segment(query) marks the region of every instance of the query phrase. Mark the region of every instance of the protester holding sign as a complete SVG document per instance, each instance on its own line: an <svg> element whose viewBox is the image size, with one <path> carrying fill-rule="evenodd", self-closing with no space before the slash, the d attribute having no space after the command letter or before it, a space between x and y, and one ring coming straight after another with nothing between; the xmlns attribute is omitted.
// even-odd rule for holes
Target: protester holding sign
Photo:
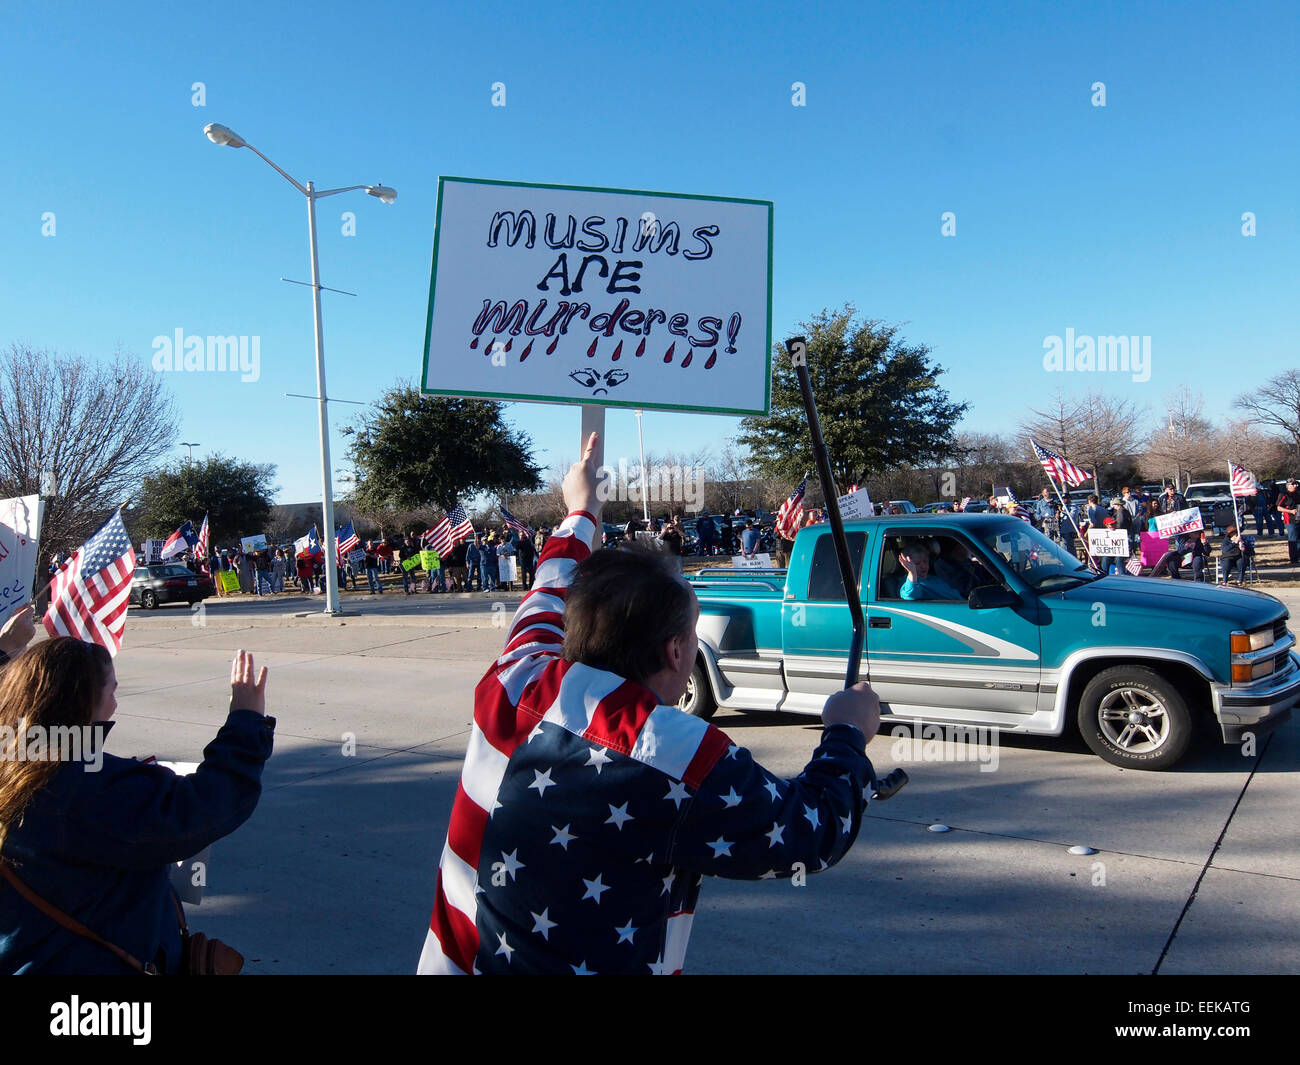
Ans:
<svg viewBox="0 0 1300 1065"><path fill-rule="evenodd" d="M675 973L681 971L703 875L753 880L827 868L844 857L861 827L865 788L872 772L864 747L879 725L879 702L866 683L828 697L820 745L801 775L790 781L772 775L720 729L676 709L695 664L698 605L690 585L664 567L662 555L641 550L595 551L602 525L592 435L562 484L568 516L544 549L534 591L522 602L506 641L507 652L494 662L476 688L473 730L441 860L432 917L419 964L420 973Z"/></svg>

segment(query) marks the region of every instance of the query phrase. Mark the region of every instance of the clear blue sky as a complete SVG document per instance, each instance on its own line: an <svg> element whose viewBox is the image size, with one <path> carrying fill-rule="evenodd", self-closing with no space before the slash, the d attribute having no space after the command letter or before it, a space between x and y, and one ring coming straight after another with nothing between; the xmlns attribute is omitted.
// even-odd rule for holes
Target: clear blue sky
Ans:
<svg viewBox="0 0 1300 1065"><path fill-rule="evenodd" d="M209 121L229 125L301 180L328 187L381 181L400 190L394 207L355 192L320 203L322 282L359 296L324 295L330 395L368 402L401 377L419 381L439 174L758 198L775 201L773 337L782 338L811 313L849 301L933 348L953 397L972 405L963 429L1010 431L1029 406L1092 384L1153 405L1182 382L1205 392L1209 414L1226 417L1232 396L1297 363L1300 10L1295 3L715 4L408 4L396 0L370 13L365 5L229 3L201 11L166 5L4 4L0 42L0 249L0 344L15 340L102 357L120 345L147 361L156 335L259 335L261 380L169 374L183 419L180 437L248 460L276 462L281 503L320 498L315 404L282 393L315 391L309 290L277 280L309 277L304 198L252 154L214 146L201 133ZM1151 379L1044 372L1043 339L1071 328L1079 334L1151 336ZM645 419L648 449L716 447L735 432L735 418L649 412ZM533 436L545 466L575 455L578 409L512 404L506 416ZM609 411L607 456L636 456L634 415ZM358 408L332 407L334 467L347 465L339 428ZM491 107L492 82L506 83L507 106ZM939 234L944 211L956 212L957 236ZM356 212L356 236L341 235L341 212ZM805 82L807 107L791 106L793 82ZM1258 235L1243 238L1241 215L1254 211ZM1095 81L1106 83L1106 107L1091 106ZM207 106L192 106L192 83L204 82ZM55 236L42 236L44 213L54 212Z"/></svg>

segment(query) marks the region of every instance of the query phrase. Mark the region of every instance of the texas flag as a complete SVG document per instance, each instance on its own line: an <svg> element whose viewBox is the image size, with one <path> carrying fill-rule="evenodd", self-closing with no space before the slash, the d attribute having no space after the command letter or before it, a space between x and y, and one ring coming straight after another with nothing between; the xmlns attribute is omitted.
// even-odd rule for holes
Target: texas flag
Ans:
<svg viewBox="0 0 1300 1065"><path fill-rule="evenodd" d="M187 521L165 541L160 557L164 561L182 554L198 544L199 538L193 529L191 521Z"/></svg>

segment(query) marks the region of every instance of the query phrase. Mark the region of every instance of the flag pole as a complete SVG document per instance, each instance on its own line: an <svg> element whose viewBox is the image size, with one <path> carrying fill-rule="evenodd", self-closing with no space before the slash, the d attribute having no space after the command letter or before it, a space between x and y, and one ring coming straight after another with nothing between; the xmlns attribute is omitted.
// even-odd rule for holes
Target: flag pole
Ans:
<svg viewBox="0 0 1300 1065"><path fill-rule="evenodd" d="M807 366L807 343L804 337L792 337L785 343L796 373L808 421L812 444L846 601L852 621L852 642L849 649L844 688L848 689L858 682L864 653L867 646L867 628L858 588L858 579L854 573L838 501L838 497L820 424ZM886 800L908 783L908 775L903 769L897 768L882 779L869 779L868 786L872 799ZM890 711L886 704L880 703L881 715L888 715ZM866 671L869 682L869 663Z"/></svg>
<svg viewBox="0 0 1300 1065"><path fill-rule="evenodd" d="M1237 506L1237 497L1233 486L1232 475L1232 468L1233 464L1229 460L1229 489L1232 500L1234 513L1234 521L1238 534L1242 534L1239 514Z"/></svg>
<svg viewBox="0 0 1300 1065"><path fill-rule="evenodd" d="M579 461L593 432L597 434L597 443L592 457L597 473L597 485L598 499L606 500L610 493L610 487L604 474L605 426L605 415L606 409L604 405L582 404L581 409L580 442L578 451ZM598 550L602 544L602 528L599 522L593 534L592 551Z"/></svg>

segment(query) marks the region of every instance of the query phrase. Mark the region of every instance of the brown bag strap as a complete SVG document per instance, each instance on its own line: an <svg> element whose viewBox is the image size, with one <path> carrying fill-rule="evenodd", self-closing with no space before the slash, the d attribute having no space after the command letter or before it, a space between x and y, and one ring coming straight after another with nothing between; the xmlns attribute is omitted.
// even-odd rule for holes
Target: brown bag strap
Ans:
<svg viewBox="0 0 1300 1065"><path fill-rule="evenodd" d="M0 875L24 898L48 917L63 927L76 934L92 941L112 952L117 958L139 973L150 975L156 975L155 967L142 965L136 958L120 948L104 939L36 894L15 874L6 861L0 858Z"/></svg>

